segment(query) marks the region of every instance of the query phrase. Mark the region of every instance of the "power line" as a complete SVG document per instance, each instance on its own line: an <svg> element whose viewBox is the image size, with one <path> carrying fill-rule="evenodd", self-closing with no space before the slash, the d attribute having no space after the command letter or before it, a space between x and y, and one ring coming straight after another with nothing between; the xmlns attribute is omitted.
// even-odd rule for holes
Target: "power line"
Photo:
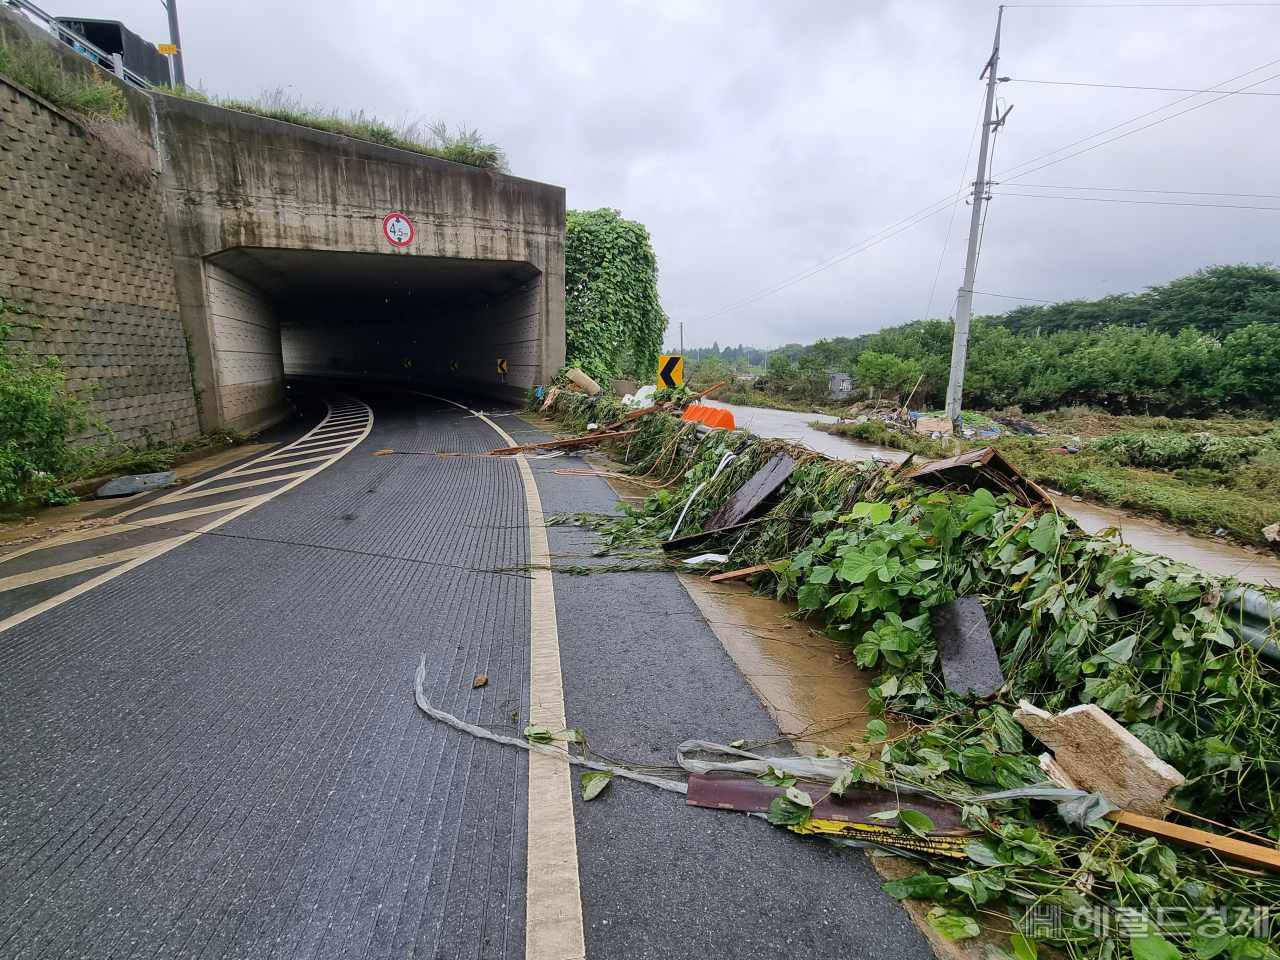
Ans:
<svg viewBox="0 0 1280 960"><path fill-rule="evenodd" d="M1225 94L1249 96L1280 97L1280 92L1263 92L1247 90L1231 91L1223 91L1211 89L1180 88L1079 82L1036 80L1021 78L1006 78L1006 82L1025 83L1043 85L1055 85L1111 89L1189 93L1196 94Z"/></svg>
<svg viewBox="0 0 1280 960"><path fill-rule="evenodd" d="M1107 3L1093 4L1071 3L1017 4L1004 4L1005 8L1141 8L1177 8L1182 7L1193 8L1234 7L1278 7L1280 3L1270 2L1237 2L1217 3L1193 2L1191 3Z"/></svg>
<svg viewBox="0 0 1280 960"><path fill-rule="evenodd" d="M1132 188L1080 187L1076 186L1018 183L1010 185L1018 187L1027 187L1043 189L1061 189L1081 191L1105 192L1142 193L1170 195L1236 197L1260 199L1280 199L1280 195L1267 195L1217 192L1173 190L1160 190Z"/></svg>
<svg viewBox="0 0 1280 960"><path fill-rule="evenodd" d="M1066 156L1050 161L1039 166L1015 175L1014 178L1025 176L1037 171L1083 154L1097 148L1124 138L1185 114L1220 101L1231 94L1225 94L1223 96L1195 105L1179 112L1144 125L1116 136L1084 148ZM1280 77L1280 73L1259 81L1251 86L1259 85L1273 79Z"/></svg>
<svg viewBox="0 0 1280 960"><path fill-rule="evenodd" d="M1088 202L1104 202L1149 205L1165 205L1221 209L1266 210L1280 212L1280 206L1267 206L1199 203L1176 201L1143 200L1135 199L1091 197L1073 197L1067 196L1001 192L995 195L1011 197L1039 198Z"/></svg>
<svg viewBox="0 0 1280 960"><path fill-rule="evenodd" d="M897 229L889 228L841 252L801 272L788 279L724 307L685 323L686 327L720 316L756 302L826 270L942 212L961 201L957 198L938 202L948 204L925 214L926 208L894 225Z"/></svg>
<svg viewBox="0 0 1280 960"><path fill-rule="evenodd" d="M953 194L923 208L915 213L847 248L783 280L685 323L688 326L721 316L759 301L813 276L957 204L961 198ZM1014 178L1024 176L1173 118L1214 103L1276 78L1279 74L1251 84L1240 91L1224 91L1221 95L1159 120L1019 174L1013 174ZM1143 114L996 174L999 178L1009 176L1013 171L1059 153L1192 99L1202 94L1191 94L1172 103L1150 110ZM1230 78L1215 86L1231 83L1280 63L1278 59ZM1138 4L1110 6L1190 6L1186 4L1161 5ZM1237 4L1241 6L1280 6L1279 2L1263 4ZM1200 4L1204 6L1224 6L1228 4ZM1086 4L1076 5L1055 6L1108 6Z"/></svg>
<svg viewBox="0 0 1280 960"><path fill-rule="evenodd" d="M1087 143L1114 131L1123 127L1127 127L1131 123L1136 123L1140 120L1144 120L1150 116L1154 116L1162 111L1171 109L1190 100L1195 100L1199 93L1193 93L1189 96L1181 97L1170 104L1166 104L1151 110L1147 110L1147 113L1139 114L1123 122L1112 125L1103 131L1092 133L1087 137L1083 137L1070 143L1064 147L1060 147L1056 150L1052 150L1019 164L1016 164L996 174L999 177L1005 177L1021 166L1027 166L1038 163L1042 160L1046 160L1054 154L1061 154L1061 152L1080 145L1080 143ZM1255 67L1251 70L1247 70L1243 73L1236 74L1236 76L1212 85L1219 87L1226 83L1233 83L1248 76L1252 73L1257 73L1270 67L1274 67L1280 60L1272 60L1271 63L1262 64L1261 67ZM1193 110L1215 103L1223 98L1218 96L1216 100L1207 100L1192 107ZM1019 177L1027 177L1027 175L1034 172L1034 170L1028 170L1024 173L1016 174ZM1266 83L1266 81L1258 81L1258 83L1252 83L1248 86L1255 87L1262 83ZM1102 146L1102 143L1097 143L1092 147L1088 147L1090 151L1095 147ZM1070 158L1068 157L1061 157L1062 161ZM1146 129L1146 127L1140 127L1137 129ZM1137 133L1137 131L1130 131L1130 133ZM1128 134L1121 134L1121 136L1128 136ZM1103 142L1109 143L1112 141L1104 141ZM1045 167L1051 164L1044 164ZM1266 79L1275 79L1269 77ZM1056 159L1053 163L1057 163ZM1075 154L1070 156L1077 156Z"/></svg>
<svg viewBox="0 0 1280 960"><path fill-rule="evenodd" d="M1040 303L1056 303L1060 301L1047 300L1027 297L989 293L974 291L975 296L984 296L1035 302Z"/></svg>

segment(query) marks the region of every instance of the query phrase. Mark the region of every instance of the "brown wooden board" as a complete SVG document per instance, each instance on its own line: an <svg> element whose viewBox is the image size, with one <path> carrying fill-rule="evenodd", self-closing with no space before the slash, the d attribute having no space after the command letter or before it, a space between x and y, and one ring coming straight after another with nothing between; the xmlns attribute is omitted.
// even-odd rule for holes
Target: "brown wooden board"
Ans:
<svg viewBox="0 0 1280 960"><path fill-rule="evenodd" d="M1123 811L1110 813L1107 817L1123 827L1177 845L1213 852L1226 859L1269 871L1280 873L1280 850L1250 843L1192 828Z"/></svg>
<svg viewBox="0 0 1280 960"><path fill-rule="evenodd" d="M640 430L634 430L611 432L599 432L579 437L557 440L551 440L492 450L488 455L508 455L540 449L570 448L576 446L636 435Z"/></svg>
<svg viewBox="0 0 1280 960"><path fill-rule="evenodd" d="M927 464L906 474L906 478L931 486L952 487L969 490L984 488L996 494L1010 493L1024 506L1050 502L1048 494L999 453L995 448L987 447L951 458Z"/></svg>
<svg viewBox="0 0 1280 960"><path fill-rule="evenodd" d="M942 836L963 836L974 833L963 824L959 808L943 802L919 796L861 787L849 787L842 796L830 795L815 804L812 817L830 821L896 827L896 819L874 820L871 815L882 811L909 808L923 813L933 821L935 828L932 834ZM768 812L773 800L784 793L783 787L765 785L749 775L727 773L690 774L685 804L709 808L761 813ZM816 800L828 792L830 784L801 782L795 785Z"/></svg>
<svg viewBox="0 0 1280 960"><path fill-rule="evenodd" d="M715 574L708 578L710 583L716 583L749 578L759 573L767 571L771 568L769 564L762 564L739 569L725 573Z"/></svg>
<svg viewBox="0 0 1280 960"><path fill-rule="evenodd" d="M743 520L792 475L796 465L795 461L785 452L779 452L711 515L703 525L703 532L717 530L737 524Z"/></svg>

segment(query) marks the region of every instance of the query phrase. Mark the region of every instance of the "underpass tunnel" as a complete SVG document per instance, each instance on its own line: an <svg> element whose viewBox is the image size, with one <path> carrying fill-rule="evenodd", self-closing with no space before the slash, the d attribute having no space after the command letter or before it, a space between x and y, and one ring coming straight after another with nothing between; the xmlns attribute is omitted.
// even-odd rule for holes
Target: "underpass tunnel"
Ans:
<svg viewBox="0 0 1280 960"><path fill-rule="evenodd" d="M541 271L528 262L384 254L238 247L206 258L205 275L222 423L236 430L256 429L288 410L283 381L287 375L410 381L440 389L520 402L540 377L544 309Z"/></svg>

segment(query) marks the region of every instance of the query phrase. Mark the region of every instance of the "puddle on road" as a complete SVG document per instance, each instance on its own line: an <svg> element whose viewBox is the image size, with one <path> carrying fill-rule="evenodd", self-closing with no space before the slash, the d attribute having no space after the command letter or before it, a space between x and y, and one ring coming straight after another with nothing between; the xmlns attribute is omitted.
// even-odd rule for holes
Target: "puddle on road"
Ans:
<svg viewBox="0 0 1280 960"><path fill-rule="evenodd" d="M750 584L735 582L713 584L695 574L679 575L698 608L785 735L802 755L815 755L819 744L837 751L851 744L861 743L868 719L869 688L876 672L858 669L848 646L810 627L805 621L788 621L781 618L796 611L795 604L781 602L767 596L753 596Z"/></svg>

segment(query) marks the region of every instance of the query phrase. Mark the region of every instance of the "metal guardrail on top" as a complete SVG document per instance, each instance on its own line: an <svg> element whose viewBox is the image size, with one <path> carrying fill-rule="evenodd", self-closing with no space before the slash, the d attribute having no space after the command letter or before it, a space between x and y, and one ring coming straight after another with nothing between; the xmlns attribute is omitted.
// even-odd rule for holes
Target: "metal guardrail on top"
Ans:
<svg viewBox="0 0 1280 960"><path fill-rule="evenodd" d="M69 28L27 0L3 0L6 6L18 11L79 53L91 61L102 66L122 79L144 89L149 89L152 85L148 80L125 66L122 54L110 54L97 47L82 36Z"/></svg>

